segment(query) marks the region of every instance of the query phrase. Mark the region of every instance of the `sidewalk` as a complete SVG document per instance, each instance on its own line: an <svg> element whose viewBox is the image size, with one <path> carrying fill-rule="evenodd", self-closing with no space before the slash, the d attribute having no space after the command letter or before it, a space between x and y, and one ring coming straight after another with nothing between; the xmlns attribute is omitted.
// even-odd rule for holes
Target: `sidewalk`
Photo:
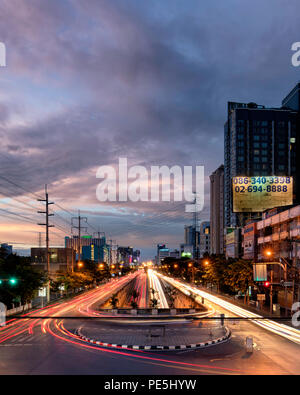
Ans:
<svg viewBox="0 0 300 395"><path fill-rule="evenodd" d="M218 297L223 300L250 311L251 312L262 316L270 318L271 317L275 320L279 318L283 319L284 318L288 323L290 319L291 321L291 317L289 317L279 316L274 314L270 315L269 309L259 309L253 306L247 304L240 300L238 300L233 297L219 293L215 291L213 291L209 288L207 288L200 286L194 286L197 288L214 296Z"/></svg>

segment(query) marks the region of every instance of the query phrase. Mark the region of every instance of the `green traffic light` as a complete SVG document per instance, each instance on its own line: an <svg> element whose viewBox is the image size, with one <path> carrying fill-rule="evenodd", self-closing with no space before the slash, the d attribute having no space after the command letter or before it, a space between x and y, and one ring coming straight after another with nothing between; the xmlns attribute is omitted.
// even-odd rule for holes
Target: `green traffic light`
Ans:
<svg viewBox="0 0 300 395"><path fill-rule="evenodd" d="M10 284L15 285L17 282L18 281L14 278L10 278L12 279L9 279Z"/></svg>

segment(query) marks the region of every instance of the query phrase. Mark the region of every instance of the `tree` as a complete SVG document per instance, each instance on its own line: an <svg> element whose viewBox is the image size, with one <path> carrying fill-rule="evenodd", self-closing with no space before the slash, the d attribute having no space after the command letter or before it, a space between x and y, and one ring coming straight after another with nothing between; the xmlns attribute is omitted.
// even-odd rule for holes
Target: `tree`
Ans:
<svg viewBox="0 0 300 395"><path fill-rule="evenodd" d="M169 300L169 304L170 308L174 308L175 306L175 301L178 294L177 290L168 286L168 287L165 288L166 292L167 295Z"/></svg>
<svg viewBox="0 0 300 395"><path fill-rule="evenodd" d="M33 265L32 267L30 258L26 257L22 257L15 254L5 255L1 249L0 254L0 278L5 280L0 286L0 300L7 305L8 309L15 301L19 301L23 304L29 303L34 297L39 289L43 287L47 282L47 276L45 272L37 270ZM7 280L13 277L16 281L15 284L10 284Z"/></svg>
<svg viewBox="0 0 300 395"><path fill-rule="evenodd" d="M224 276L226 269L228 266L228 261L226 261L222 256L214 255L213 255L208 258L205 258L210 262L204 267L205 271L203 277L204 281L207 283L215 284L217 287L218 291L227 291L226 286L224 280Z"/></svg>
<svg viewBox="0 0 300 395"><path fill-rule="evenodd" d="M151 301L151 307L153 308L157 308L158 304L158 300L156 298L152 298Z"/></svg>
<svg viewBox="0 0 300 395"><path fill-rule="evenodd" d="M110 303L113 309L116 309L118 304L119 300L116 295L117 294L113 294L110 299Z"/></svg>
<svg viewBox="0 0 300 395"><path fill-rule="evenodd" d="M70 273L60 272L58 275L57 279L55 281L55 285L53 285L56 289L62 286L64 286L65 291L70 289L73 290L87 286L91 285L94 281L93 278L90 273L86 272L76 272Z"/></svg>
<svg viewBox="0 0 300 395"><path fill-rule="evenodd" d="M139 292L138 291L134 289L131 294L132 298L131 303L130 303L132 308L135 309L139 306L138 305L137 300L139 296Z"/></svg>
<svg viewBox="0 0 300 395"><path fill-rule="evenodd" d="M253 278L253 267L251 261L250 261L240 259L231 263L228 267L225 274L224 278L225 284L229 286L233 292L239 291L243 293L245 303L249 295L248 291L250 286L254 285Z"/></svg>
<svg viewBox="0 0 300 395"><path fill-rule="evenodd" d="M137 302L135 301L137 300L132 300L130 304L132 308L132 309L136 309L138 306Z"/></svg>

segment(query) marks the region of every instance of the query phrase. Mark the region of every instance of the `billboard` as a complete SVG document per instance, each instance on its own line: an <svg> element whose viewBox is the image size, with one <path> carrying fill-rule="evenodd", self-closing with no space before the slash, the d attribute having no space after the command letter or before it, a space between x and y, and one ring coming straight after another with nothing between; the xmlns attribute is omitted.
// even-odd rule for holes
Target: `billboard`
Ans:
<svg viewBox="0 0 300 395"><path fill-rule="evenodd" d="M233 212L259 212L276 207L285 206L293 204L293 177L273 176L263 176L261 177L233 177L232 181L233 199Z"/></svg>

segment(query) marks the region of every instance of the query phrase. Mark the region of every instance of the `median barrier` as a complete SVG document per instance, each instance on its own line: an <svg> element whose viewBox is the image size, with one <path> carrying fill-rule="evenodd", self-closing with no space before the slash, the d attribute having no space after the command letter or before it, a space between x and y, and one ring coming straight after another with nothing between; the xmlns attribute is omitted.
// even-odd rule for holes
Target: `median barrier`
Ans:
<svg viewBox="0 0 300 395"><path fill-rule="evenodd" d="M172 351L191 350L202 349L224 343L230 339L231 335L231 331L227 328L225 328L225 334L217 339L211 340L204 342L192 344L166 345L136 345L118 344L103 342L85 336L81 334L81 330L77 330L77 336L82 340L89 343L95 344L101 347L110 348L119 348L131 350L157 351Z"/></svg>

